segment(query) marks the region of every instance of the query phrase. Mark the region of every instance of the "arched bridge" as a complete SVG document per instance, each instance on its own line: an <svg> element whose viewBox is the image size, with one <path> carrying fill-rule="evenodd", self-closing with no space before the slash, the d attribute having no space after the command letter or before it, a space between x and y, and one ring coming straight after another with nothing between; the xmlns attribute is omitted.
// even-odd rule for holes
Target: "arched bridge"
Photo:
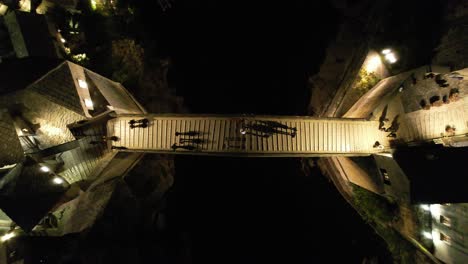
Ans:
<svg viewBox="0 0 468 264"><path fill-rule="evenodd" d="M107 122L107 136L115 140L109 140L110 147L122 151L162 153L227 156L288 157L311 156L329 156L338 155L361 156L384 151L388 146L388 133L380 131L378 122L358 119L321 118L290 116L247 116L151 114L147 115L119 115ZM380 143L380 147L375 146L376 141Z"/></svg>

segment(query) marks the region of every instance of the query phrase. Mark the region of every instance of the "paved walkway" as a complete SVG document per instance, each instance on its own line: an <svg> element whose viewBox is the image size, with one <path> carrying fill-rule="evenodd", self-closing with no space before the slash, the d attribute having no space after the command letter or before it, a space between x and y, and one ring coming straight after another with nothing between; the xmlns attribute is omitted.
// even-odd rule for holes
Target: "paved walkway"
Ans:
<svg viewBox="0 0 468 264"><path fill-rule="evenodd" d="M108 121L108 136L116 136L120 140L111 142L113 147L125 151L160 152L230 156L277 156L281 157L349 155L358 156L367 155L383 151L385 149L373 148L374 144L377 140L384 146L388 146L388 139L386 133L378 130L378 122L358 119L320 119L308 117L280 116L235 116L231 117L221 116L199 116L191 115L187 116L171 115L148 115L144 116L122 116ZM148 126L131 128L130 120L148 119ZM240 133L241 129L245 129L245 134Z"/></svg>

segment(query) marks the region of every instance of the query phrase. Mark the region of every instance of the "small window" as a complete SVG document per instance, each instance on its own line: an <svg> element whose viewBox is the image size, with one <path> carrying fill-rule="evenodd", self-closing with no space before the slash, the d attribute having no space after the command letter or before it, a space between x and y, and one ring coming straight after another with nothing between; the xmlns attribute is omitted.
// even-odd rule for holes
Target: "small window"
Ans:
<svg viewBox="0 0 468 264"><path fill-rule="evenodd" d="M440 215L440 223L447 226L451 226L451 222L450 218L446 217L442 215Z"/></svg>
<svg viewBox="0 0 468 264"><path fill-rule="evenodd" d="M80 87L84 89L88 89L88 85L86 81L79 79L78 78L78 83L79 87Z"/></svg>
<svg viewBox="0 0 468 264"><path fill-rule="evenodd" d="M93 103L91 99L84 99L84 101L85 105L88 109L93 110Z"/></svg>
<svg viewBox="0 0 468 264"><path fill-rule="evenodd" d="M386 170L384 169L380 169L380 171L382 175L384 184L391 185L390 177L389 176Z"/></svg>
<svg viewBox="0 0 468 264"><path fill-rule="evenodd" d="M440 240L450 244L451 242L451 238L448 236L442 233L440 233Z"/></svg>

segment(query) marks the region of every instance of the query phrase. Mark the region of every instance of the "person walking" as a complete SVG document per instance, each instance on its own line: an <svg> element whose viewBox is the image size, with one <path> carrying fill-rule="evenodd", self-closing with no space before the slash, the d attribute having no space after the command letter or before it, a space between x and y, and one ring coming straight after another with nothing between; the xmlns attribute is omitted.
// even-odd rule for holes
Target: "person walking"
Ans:
<svg viewBox="0 0 468 264"><path fill-rule="evenodd" d="M292 137L295 137L295 132L290 132L278 130L276 128L261 124L255 124L251 125L247 125L244 127L249 128L261 133L270 135L271 136L273 134L281 134L288 135Z"/></svg>
<svg viewBox="0 0 468 264"><path fill-rule="evenodd" d="M379 130L384 131L385 131L385 122L389 121L389 119L385 116L387 115L388 105L386 105L383 110L380 117L379 118Z"/></svg>
<svg viewBox="0 0 468 264"><path fill-rule="evenodd" d="M200 132L196 131L188 131L184 132L175 132L175 135L178 136L195 136L200 134Z"/></svg>
<svg viewBox="0 0 468 264"><path fill-rule="evenodd" d="M124 150L129 148L122 146L111 146L111 149Z"/></svg>
<svg viewBox="0 0 468 264"><path fill-rule="evenodd" d="M286 125L276 121L266 120L268 121L262 120L258 120L258 122L259 122L270 127L276 129L274 128L279 128L288 130L297 131L297 128L295 127L290 127Z"/></svg>
<svg viewBox="0 0 468 264"><path fill-rule="evenodd" d="M148 123L140 123L138 124L130 124L130 129L133 129L139 127L143 128L147 128L148 127Z"/></svg>
<svg viewBox="0 0 468 264"><path fill-rule="evenodd" d="M201 144L205 141L202 139L194 138L196 139L192 138L180 138L179 141L180 144L188 143Z"/></svg>

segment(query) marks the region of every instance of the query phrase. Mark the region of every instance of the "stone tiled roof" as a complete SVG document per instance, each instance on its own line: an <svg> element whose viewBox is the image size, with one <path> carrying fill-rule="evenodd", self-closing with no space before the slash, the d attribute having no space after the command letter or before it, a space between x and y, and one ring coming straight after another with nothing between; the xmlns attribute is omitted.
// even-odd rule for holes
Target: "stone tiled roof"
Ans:
<svg viewBox="0 0 468 264"><path fill-rule="evenodd" d="M86 69L85 72L87 77L87 81L91 81L95 84L99 91L104 97L114 108L117 113L145 113L146 111L120 83L114 82L100 75Z"/></svg>
<svg viewBox="0 0 468 264"><path fill-rule="evenodd" d="M36 82L30 85L29 89L38 93L55 103L73 111L81 115L85 115L82 107L80 102L80 98L77 92L70 70L67 63L62 63L60 66L51 71L42 78Z"/></svg>
<svg viewBox="0 0 468 264"><path fill-rule="evenodd" d="M0 139L1 137L0 144L0 167L10 164L14 164L22 161L24 155L23 150L21 146L11 118L8 114L0 109Z"/></svg>

